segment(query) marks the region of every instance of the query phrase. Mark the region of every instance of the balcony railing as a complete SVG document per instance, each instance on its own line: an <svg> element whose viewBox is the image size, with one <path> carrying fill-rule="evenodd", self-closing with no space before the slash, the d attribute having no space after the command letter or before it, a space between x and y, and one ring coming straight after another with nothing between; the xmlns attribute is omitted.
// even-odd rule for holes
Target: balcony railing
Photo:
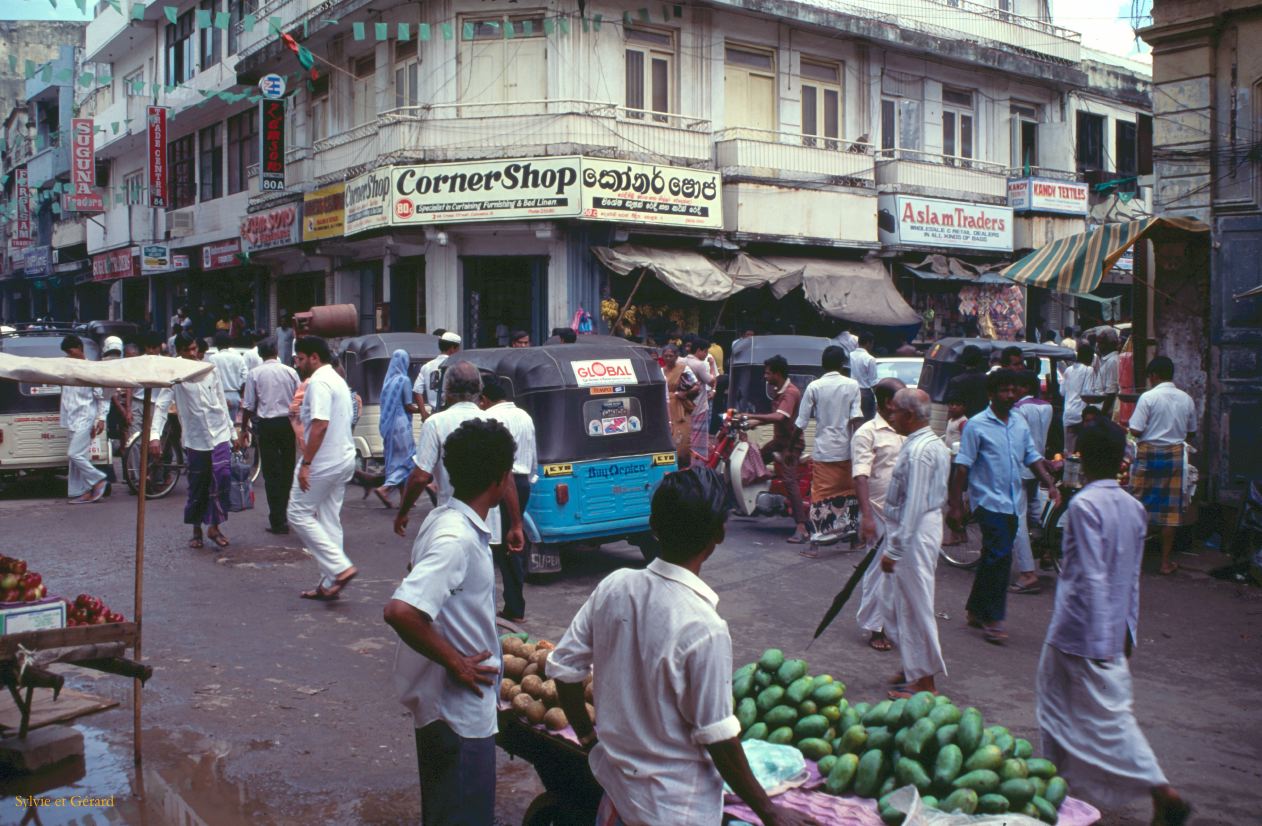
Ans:
<svg viewBox="0 0 1262 826"><path fill-rule="evenodd" d="M720 131L714 134L716 166L726 172L745 172L776 178L788 178L804 176L826 176L843 185L871 188L874 183L874 163L871 144L786 132L740 127Z"/></svg>
<svg viewBox="0 0 1262 826"><path fill-rule="evenodd" d="M999 202L1006 200L1009 168L1005 165L974 159L906 149L886 149L878 151L875 167L875 176L878 189L890 192L913 192L917 194L953 197L987 198Z"/></svg>

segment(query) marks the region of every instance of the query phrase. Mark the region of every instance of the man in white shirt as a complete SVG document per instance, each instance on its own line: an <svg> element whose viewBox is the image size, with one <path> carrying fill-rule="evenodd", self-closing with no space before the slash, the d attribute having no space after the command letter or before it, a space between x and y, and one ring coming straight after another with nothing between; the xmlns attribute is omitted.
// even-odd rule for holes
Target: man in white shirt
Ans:
<svg viewBox="0 0 1262 826"><path fill-rule="evenodd" d="M293 480L296 452L295 434L290 422L289 409L300 382L297 371L279 361L276 346L271 340L265 340L258 345L258 352L264 363L248 372L242 407L243 411L239 442L244 444L251 420L255 422L256 447L259 453L269 512L269 533L281 535L290 533L287 518L289 492Z"/></svg>
<svg viewBox="0 0 1262 826"><path fill-rule="evenodd" d="M1132 712L1133 692L1128 660L1138 640L1139 582L1146 528L1144 510L1114 479L1125 452L1125 438L1122 430L1104 419L1084 426L1079 439L1086 485L1071 501L1064 517L1063 558L1054 607L1036 677L1036 712L1045 755L1054 762L1078 797L1103 807L1121 807L1146 794L1153 800L1154 824L1177 826L1186 822L1191 808L1169 784Z"/></svg>
<svg viewBox="0 0 1262 826"><path fill-rule="evenodd" d="M313 336L304 336L295 343L295 363L298 373L307 379L300 415L304 430L302 461L290 491L287 512L290 526L318 562L322 576L316 588L300 593L301 598L323 601L335 600L358 573L345 552L340 513L347 484L354 475L356 456L352 433L353 400L348 385L332 366L332 357L326 340Z"/></svg>
<svg viewBox="0 0 1262 826"><path fill-rule="evenodd" d="M1120 390L1119 359L1119 342L1117 332L1110 328L1102 331L1098 337L1099 361L1095 377L1095 388L1097 393L1106 397L1100 406L1106 417L1111 417L1116 400Z"/></svg>
<svg viewBox="0 0 1262 826"><path fill-rule="evenodd" d="M1077 346L1075 363L1066 368L1061 381L1061 388L1064 399L1063 419L1065 456L1072 456L1076 451L1076 436L1082 421L1082 412L1086 404L1083 395L1097 395L1093 365L1095 357L1094 348L1089 344L1084 343Z"/></svg>
<svg viewBox="0 0 1262 826"><path fill-rule="evenodd" d="M904 437L889 423L894 413L893 400L896 393L906 387L897 377L881 379L873 388L877 406L877 415L856 430L851 443L854 482L860 507L862 539L869 546L883 539L886 535L885 508L886 494ZM860 628L869 633L869 646L878 651L889 651L893 647L884 634L886 620L892 610L893 580L881 571L879 564L870 564L862 581L861 597L857 618Z"/></svg>
<svg viewBox="0 0 1262 826"><path fill-rule="evenodd" d="M1144 506L1152 523L1160 527L1162 558L1160 572L1165 576L1177 570L1178 565L1170 560L1176 532L1187 504L1185 500L1185 444L1197 431L1197 414L1193 399L1173 383L1174 364L1168 357L1156 357L1149 364L1146 372L1150 389L1141 395L1129 421L1130 432L1138 442L1137 455L1132 477L1132 493Z"/></svg>
<svg viewBox="0 0 1262 826"><path fill-rule="evenodd" d="M488 418L478 404L482 393L482 381L478 369L467 361L451 365L445 374L443 390L444 409L430 416L422 426L413 461L416 466L409 475L394 525L396 535L406 536L410 510L430 482L434 482L437 490L437 505L444 505L451 499L454 490L445 466L444 446L449 436L466 420ZM511 527L504 539L511 551L520 552L525 544L516 487L511 485L504 495L505 508ZM494 534L499 534L499 527L497 523L491 527ZM499 519L498 511L493 518Z"/></svg>
<svg viewBox="0 0 1262 826"><path fill-rule="evenodd" d="M495 583L488 518L512 484L513 440L504 426L493 420L466 420L446 439L445 457L454 495L430 514L413 544L410 571L384 609L384 619L400 637L392 676L402 704L412 713L419 771L423 826L492 826L496 780L496 709L501 661L495 618Z"/></svg>
<svg viewBox="0 0 1262 826"><path fill-rule="evenodd" d="M413 387L414 400L424 421L437 410L439 401L438 392L438 376L444 364L451 355L459 351L462 340L458 334L440 328L434 332L439 338L440 355L423 364L420 369Z"/></svg>
<svg viewBox="0 0 1262 826"><path fill-rule="evenodd" d="M91 442L105 430L109 401L103 388L93 387L62 386L60 397L60 426L69 431L68 458L68 496L72 504L84 504L98 501L103 497L107 484L107 475L92 465L91 458ZM60 347L67 358L85 360L83 341L72 333L63 339Z"/></svg>
<svg viewBox="0 0 1262 826"><path fill-rule="evenodd" d="M740 741L741 727L733 712L731 639L727 625L717 612L718 595L699 577L701 568L725 537L727 487L714 469L696 467L666 475L652 497L650 524L661 545L660 555L644 570L619 569L605 578L578 612L555 650L549 656L545 672L556 681L559 701L580 741L591 747L589 760L593 774L606 793L598 823L620 823L629 826L719 826L723 819L724 780L768 826L812 823L811 819L775 806L751 774ZM595 729L584 704L584 680L592 673L599 675L593 685L599 727Z"/></svg>
<svg viewBox="0 0 1262 826"><path fill-rule="evenodd" d="M242 394L247 375L246 365L240 353L231 348L231 339L226 332L221 331L215 335L214 340L216 351L208 356L207 360L214 364L222 384L230 418L235 424L240 406Z"/></svg>
<svg viewBox="0 0 1262 826"><path fill-rule="evenodd" d="M1013 547L1018 577L1009 589L1014 593L1030 595L1041 593L1041 588L1035 568L1030 530L1031 526L1039 523L1043 503L1038 480L1029 468L1022 468L1022 483L1024 490L1024 507L1019 514L1019 523ZM1038 375L1031 371L1023 370L1018 374L1023 384L1022 398L1013 406L1013 414L1021 416L1026 423L1034 443L1035 450L1046 457L1046 446L1054 411L1051 404L1039 397L1040 383Z"/></svg>
<svg viewBox="0 0 1262 826"><path fill-rule="evenodd" d="M868 350L874 343L874 336L867 330L858 335L858 346L849 353L850 377L856 381L860 387L863 416L865 420L871 419L876 411L874 395L872 389L878 379L876 361Z"/></svg>
<svg viewBox="0 0 1262 826"><path fill-rule="evenodd" d="M220 549L230 544L221 527L228 519L231 446L233 430L219 373L216 369L196 382L183 382L159 391L154 402L149 448L152 458L161 455L161 437L172 403L178 412L188 475L188 496L183 521L194 528L189 548L203 548L202 524L208 525L206 536ZM178 356L193 361L201 361L199 345L194 337L183 333L175 337Z"/></svg>
<svg viewBox="0 0 1262 826"><path fill-rule="evenodd" d="M493 374L483 380L482 403L487 417L501 422L507 428L515 443L515 449L512 473L518 508L524 515L530 498L531 486L536 479L537 454L535 428L531 415L520 408L509 398L504 384ZM522 622L525 618L524 583L526 568L522 547L514 552L504 542L493 544L494 558L503 580L504 610L498 615L513 622ZM508 508L501 508L501 536L508 536L512 528Z"/></svg>
<svg viewBox="0 0 1262 826"><path fill-rule="evenodd" d="M854 429L863 423L859 383L840 373L845 361L845 352L839 345L829 345L823 352L821 361L824 374L807 385L795 422L797 428L804 431L812 418L816 421L813 451L810 518L814 537L843 535L851 530L855 488L852 478L851 439Z"/></svg>

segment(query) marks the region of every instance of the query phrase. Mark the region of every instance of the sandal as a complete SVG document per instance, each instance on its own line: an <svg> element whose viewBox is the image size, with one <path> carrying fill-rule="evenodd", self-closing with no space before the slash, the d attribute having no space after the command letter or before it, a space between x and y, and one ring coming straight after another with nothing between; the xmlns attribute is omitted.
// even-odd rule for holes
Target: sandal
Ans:
<svg viewBox="0 0 1262 826"><path fill-rule="evenodd" d="M200 549L204 548L204 542L202 537L194 537L189 541L188 546L191 549Z"/></svg>
<svg viewBox="0 0 1262 826"><path fill-rule="evenodd" d="M1020 594L1033 595L1041 593L1041 585L1037 583L1030 585L1025 585L1018 583L1012 583L1009 588L1009 592L1015 594Z"/></svg>
<svg viewBox="0 0 1262 826"><path fill-rule="evenodd" d="M809 537L795 534L786 539L785 541L790 544L802 545L809 543Z"/></svg>
<svg viewBox="0 0 1262 826"><path fill-rule="evenodd" d="M879 652L887 652L893 650L893 645L888 638L883 636L870 638L868 642L869 647Z"/></svg>
<svg viewBox="0 0 1262 826"><path fill-rule="evenodd" d="M1173 574L1178 571L1180 567L1178 563L1172 562L1167 565L1162 565L1159 570L1159 574L1163 576L1168 576Z"/></svg>
<svg viewBox="0 0 1262 826"><path fill-rule="evenodd" d="M230 546L230 542L217 528L215 533L210 535L209 531L206 536L220 548L225 548Z"/></svg>
<svg viewBox="0 0 1262 826"><path fill-rule="evenodd" d="M983 629L984 633L984 640L991 644L998 645L1002 645L1007 641L1008 637L1007 633L999 626L988 626Z"/></svg>
<svg viewBox="0 0 1262 826"><path fill-rule="evenodd" d="M338 599L342 590L358 575L358 570L353 565L341 576L334 579L331 587L326 588L322 580L315 590L305 591L300 594L300 598L322 601L332 601Z"/></svg>
<svg viewBox="0 0 1262 826"><path fill-rule="evenodd" d="M388 496L382 492L381 488L374 488L372 491L387 509L394 509L395 505Z"/></svg>

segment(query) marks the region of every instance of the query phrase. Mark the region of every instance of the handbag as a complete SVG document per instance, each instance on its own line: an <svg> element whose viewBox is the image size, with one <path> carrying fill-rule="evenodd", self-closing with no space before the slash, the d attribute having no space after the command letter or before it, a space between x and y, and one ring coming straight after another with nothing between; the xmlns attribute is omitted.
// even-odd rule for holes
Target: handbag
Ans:
<svg viewBox="0 0 1262 826"><path fill-rule="evenodd" d="M231 453L229 473L229 502L228 511L237 512L253 509L255 504L255 497L251 478L252 472L252 465L246 458L243 452L236 450Z"/></svg>

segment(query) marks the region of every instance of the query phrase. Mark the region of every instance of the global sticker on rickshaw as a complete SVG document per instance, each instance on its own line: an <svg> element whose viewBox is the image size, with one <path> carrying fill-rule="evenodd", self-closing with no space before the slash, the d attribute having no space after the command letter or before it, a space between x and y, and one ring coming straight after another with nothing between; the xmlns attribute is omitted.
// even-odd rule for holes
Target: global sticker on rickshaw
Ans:
<svg viewBox="0 0 1262 826"><path fill-rule="evenodd" d="M613 385L638 384L631 359L623 358L581 360L570 362L578 387L589 387Z"/></svg>

